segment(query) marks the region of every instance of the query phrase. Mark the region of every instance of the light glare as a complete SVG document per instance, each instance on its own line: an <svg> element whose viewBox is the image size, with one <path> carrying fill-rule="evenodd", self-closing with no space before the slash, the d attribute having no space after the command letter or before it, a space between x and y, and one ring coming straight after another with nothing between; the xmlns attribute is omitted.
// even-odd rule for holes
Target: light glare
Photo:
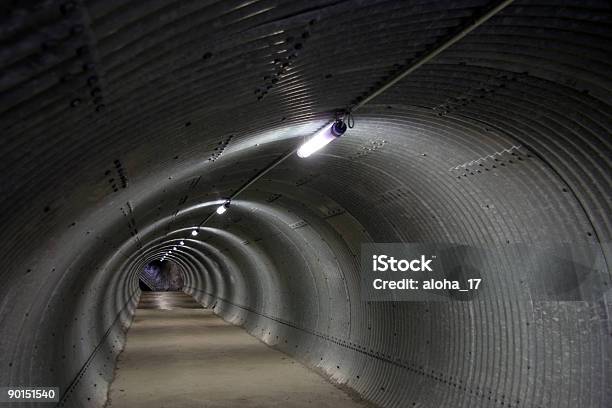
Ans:
<svg viewBox="0 0 612 408"><path fill-rule="evenodd" d="M346 124L341 121L337 121L329 127L323 129L318 132L298 148L297 154L300 158L304 158L308 157L342 135L346 130Z"/></svg>

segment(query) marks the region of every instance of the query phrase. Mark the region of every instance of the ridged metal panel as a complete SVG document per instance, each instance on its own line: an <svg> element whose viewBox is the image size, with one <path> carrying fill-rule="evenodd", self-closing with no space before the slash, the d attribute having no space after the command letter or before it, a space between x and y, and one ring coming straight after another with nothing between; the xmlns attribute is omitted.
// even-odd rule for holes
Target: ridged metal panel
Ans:
<svg viewBox="0 0 612 408"><path fill-rule="evenodd" d="M195 241L172 257L186 275L187 292L228 320L379 405L393 407L601 407L610 405L610 301L538 302L529 299L508 258L495 262L503 273L486 276L492 292L480 301L436 304L398 302L368 303L360 300L358 246L363 241L429 241L506 244L557 241L604 244L608 262L611 233L611 8L606 1L517 1L356 113L356 127L311 160L288 159L241 195L223 222L214 217ZM492 5L485 1L149 1L100 0L94 1L34 1L2 6L0 98L2 199L0 318L0 384L56 384L63 388L65 406L101 405L138 296L137 271L210 214L215 207L192 208L198 204L227 196L331 118L334 111L355 103ZM114 191L109 175L116 181L125 176L127 186ZM121 163L122 174L115 173L115 159ZM462 165L492 155L477 165Z"/></svg>

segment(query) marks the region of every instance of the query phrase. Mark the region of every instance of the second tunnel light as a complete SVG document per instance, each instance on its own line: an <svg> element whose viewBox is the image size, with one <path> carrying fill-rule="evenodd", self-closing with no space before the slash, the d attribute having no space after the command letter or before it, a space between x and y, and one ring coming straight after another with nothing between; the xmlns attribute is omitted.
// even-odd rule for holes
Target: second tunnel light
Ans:
<svg viewBox="0 0 612 408"><path fill-rule="evenodd" d="M226 202L225 202L220 206L216 209L216 213L220 215L224 214L227 210L229 208L230 202L228 199Z"/></svg>
<svg viewBox="0 0 612 408"><path fill-rule="evenodd" d="M303 144L300 147L297 152L297 155L302 158L308 157L345 133L347 129L346 123L342 119L337 119L331 126L323 129L318 132Z"/></svg>

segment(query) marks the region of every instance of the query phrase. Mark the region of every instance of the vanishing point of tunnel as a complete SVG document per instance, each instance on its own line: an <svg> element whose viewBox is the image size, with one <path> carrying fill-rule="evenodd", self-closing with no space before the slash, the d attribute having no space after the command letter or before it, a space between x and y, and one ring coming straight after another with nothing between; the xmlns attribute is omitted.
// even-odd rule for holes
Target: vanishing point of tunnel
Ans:
<svg viewBox="0 0 612 408"><path fill-rule="evenodd" d="M2 0L0 14L0 407L139 408L179 407L610 408L612 402L612 2L602 0Z"/></svg>

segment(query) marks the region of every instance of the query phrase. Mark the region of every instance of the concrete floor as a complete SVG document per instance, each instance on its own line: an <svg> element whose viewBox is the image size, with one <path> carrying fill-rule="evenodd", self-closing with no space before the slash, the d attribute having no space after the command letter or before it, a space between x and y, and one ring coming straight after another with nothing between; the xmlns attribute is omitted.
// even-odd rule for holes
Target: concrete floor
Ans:
<svg viewBox="0 0 612 408"><path fill-rule="evenodd" d="M162 407L329 407L362 407L368 405L353 400L350 396L321 377L284 354L265 345L238 327L231 325L214 315L211 310L204 309L189 296L180 292L143 292L133 324L128 333L126 348L119 358L114 381L111 385L107 407L153 408Z"/></svg>

